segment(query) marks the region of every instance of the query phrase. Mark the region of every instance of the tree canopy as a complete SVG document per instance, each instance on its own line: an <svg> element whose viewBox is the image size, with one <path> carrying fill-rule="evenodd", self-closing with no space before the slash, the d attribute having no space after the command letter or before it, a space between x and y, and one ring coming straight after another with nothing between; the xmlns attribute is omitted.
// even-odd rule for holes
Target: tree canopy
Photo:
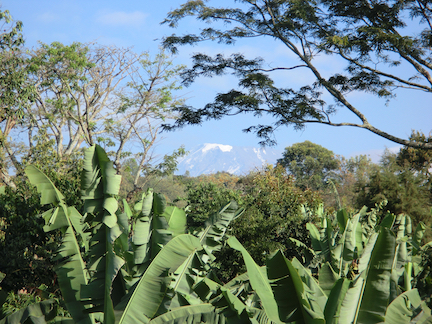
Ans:
<svg viewBox="0 0 432 324"><path fill-rule="evenodd" d="M282 158L276 161L284 167L295 177L297 186L303 189L308 189L319 190L324 187L332 172L337 170L339 166L339 161L335 156L333 152L319 145L306 140L305 142L293 144L292 146L285 148Z"/></svg>
<svg viewBox="0 0 432 324"><path fill-rule="evenodd" d="M23 48L15 49L14 55L22 59L19 66L12 73L22 72L22 83L19 88L31 88L32 97L23 99L24 105L14 96L10 103L10 107L0 107L0 126L0 141L3 137L0 155L4 155L5 166L1 168L0 181L10 184L8 170L13 167L18 174L22 174L22 161L31 163L41 158L40 153L50 151L60 158L68 159L68 157L79 152L83 145L91 145L98 143L111 150L107 153L113 157L116 168L120 172L122 163L127 157L136 159L138 168L133 180L134 191L142 187L139 184L140 176L150 170L154 171L151 166L155 162L152 150L157 142L161 121L176 117L172 107L182 104L184 100L175 96L174 92L180 88L177 81L179 73L183 67L174 65L168 56L161 52L153 57L147 52L139 54L128 48L90 44L82 44L77 42L67 45L57 42L50 44L40 43L39 47L29 50ZM184 149L179 149L165 159L163 163L156 167L161 172L173 168L177 157L184 155ZM16 138L17 131L28 135L28 145L20 144ZM23 114L18 123L18 108ZM7 115L11 110L16 112Z"/></svg>
<svg viewBox="0 0 432 324"><path fill-rule="evenodd" d="M208 119L218 119L224 116L248 113L258 116L269 115L275 121L268 125L260 124L246 128L247 132L255 132L265 145L275 143L273 131L280 126L292 126L296 129L301 129L307 124L316 123L334 126L351 126L368 130L391 141L411 147L432 149L432 143L397 137L371 124L361 108L350 101L349 94L353 92L369 93L385 99L391 99L400 88L432 93L432 10L430 1L400 1L266 0L238 0L230 7L213 7L200 0L190 0L177 9L170 12L163 23L175 28L182 19L191 16L209 24L197 34L175 35L164 38L164 46L176 52L179 45L194 45L210 40L223 44L232 44L240 39L269 37L283 45L295 56L294 60L288 58L285 65L273 67L262 58L247 58L244 54L238 53L227 56L220 54L210 56L204 53L193 54L193 67L183 72L183 84L190 85L200 76L210 77L230 73L238 77L238 87L227 92L218 94L213 101L200 108L182 106L179 110L181 117L172 125L164 125L167 130L190 124L199 124ZM294 77L298 70L310 72L315 81L297 88L286 88L276 84L274 73L286 72L285 79ZM345 63L344 71L334 71L329 77L322 72L316 58L330 54ZM337 109L344 109L351 112L359 122L336 122L334 116Z"/></svg>

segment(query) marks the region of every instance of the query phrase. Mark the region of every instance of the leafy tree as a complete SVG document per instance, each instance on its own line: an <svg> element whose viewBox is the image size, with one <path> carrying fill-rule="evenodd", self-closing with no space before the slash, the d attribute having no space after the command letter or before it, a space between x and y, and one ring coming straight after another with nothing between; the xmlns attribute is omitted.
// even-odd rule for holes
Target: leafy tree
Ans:
<svg viewBox="0 0 432 324"><path fill-rule="evenodd" d="M212 182L203 182L205 183L191 184L187 185L187 197L185 198L188 209L188 227L192 229L202 226L205 220L216 210L218 210L231 201L236 201L241 206L243 206L243 199L240 191L223 187Z"/></svg>
<svg viewBox="0 0 432 324"><path fill-rule="evenodd" d="M1 181L11 186L15 186L9 175L8 171L10 166L6 161L11 158L15 165L19 165L16 160L8 138L11 132L18 122L20 123L24 115L24 108L28 106L34 95L34 86L27 83L28 74L25 67L26 58L22 54L24 43L24 39L21 33L22 29L22 22L18 21L13 23L12 18L8 10L0 11L0 21L2 25L0 36L0 181ZM23 171L19 167L18 172Z"/></svg>
<svg viewBox="0 0 432 324"><path fill-rule="evenodd" d="M164 22L175 29L183 18L194 17L211 25L204 28L198 34L174 35L164 38L163 45L176 53L178 45L195 45L210 40L223 44L234 44L237 40L248 39L270 38L286 48L294 59L286 59L286 65L274 66L266 63L263 58L247 58L242 52L227 56L220 54L210 56L204 53L193 54L193 66L182 74L184 84L189 85L201 76L210 77L231 73L239 79L238 87L227 92L218 94L213 101L201 108L179 107L180 117L173 125L167 125L166 130L190 124L198 124L207 119L219 119L224 116L248 113L258 116L269 115L275 122L269 125L261 124L247 128L248 132L253 131L266 143L274 143L273 132L277 127L290 126L299 129L312 122L332 126L350 126L364 129L394 142L411 147L432 149L432 143L400 138L372 125L362 111L348 96L352 92L368 93L386 99L394 97L398 89L405 88L432 93L431 36L432 9L429 1L348 1L322 0L318 1L276 0L241 0L229 7L214 7L201 0L191 0L169 13ZM292 73L307 73L315 80L311 83L296 88L289 88L277 84L273 76L284 72L284 80L293 78ZM318 59L326 55L334 57L345 65L345 70L333 72L329 75L320 68ZM332 116L338 108L351 112L357 121L338 122ZM399 69L401 64L407 69Z"/></svg>
<svg viewBox="0 0 432 324"><path fill-rule="evenodd" d="M418 149L410 147L403 147L398 154L397 159L397 163L402 166L410 168L413 170L424 173L425 176L431 177L432 167L432 151L424 149ZM418 142L423 142L428 143L432 142L432 133L428 137L421 132L417 131L413 131L410 137L410 140Z"/></svg>
<svg viewBox="0 0 432 324"><path fill-rule="evenodd" d="M380 202L385 201L387 205L386 208L391 212L397 215L401 213L409 214L417 224L420 220L430 225L430 209L432 206L432 197L428 180L422 173L414 172L409 168L397 165L397 155L387 151L382 158L379 169L375 171L365 185L360 190L357 200L357 205L361 206L365 205L371 207Z"/></svg>
<svg viewBox="0 0 432 324"><path fill-rule="evenodd" d="M139 190L138 182L142 174L149 171L154 172L169 168L175 159L183 154L184 150L180 149L156 167L151 165L156 163L152 151L157 142L161 121L175 117L172 108L184 101L174 96L174 92L179 89L176 77L183 66L174 66L169 57L162 52L153 57L148 53L136 54L132 50L94 44L73 43L68 45L55 42L49 45L41 43L37 49L20 53L25 59L26 85L34 85L34 100L23 107L23 118L20 125L15 125L14 132L27 132L29 148L23 148L8 155L8 160L17 171L23 168L21 159L31 159L32 149L43 136L46 141L53 139L57 157L65 158L79 151L83 145L91 145L98 143L105 147L112 158L119 173L122 161L131 156L137 161L138 170L133 180L133 190Z"/></svg>
<svg viewBox="0 0 432 324"><path fill-rule="evenodd" d="M296 185L302 189L306 189L319 190L324 188L334 172L339 169L339 161L335 156L333 152L317 144L308 141L294 144L292 146L286 147L282 158L276 161L284 167L295 177Z"/></svg>
<svg viewBox="0 0 432 324"><path fill-rule="evenodd" d="M227 182L226 175L222 174L212 176L198 177L198 184L192 182L188 185L188 189L186 201L188 206L188 224L192 229L201 226L205 217L209 216L212 211L220 209L231 200L237 201L240 206L245 208L243 215L232 223L229 230L230 234L236 236L250 252L259 265L263 265L267 256L274 250L279 249L283 250L289 257L296 256L300 258L301 254L297 248L290 243L290 237L294 237L306 244L310 243L305 225L310 219L302 216L303 206L307 206L313 210L317 208L321 202L319 196L311 190L302 190L296 187L293 177L288 175L282 166L269 167L258 172L252 172L247 176L240 178L233 189L223 184L231 184L231 178ZM220 253L216 254L218 268L216 272L218 277L226 283L245 270L239 254L225 246ZM225 181L218 184L211 182L214 178Z"/></svg>
<svg viewBox="0 0 432 324"><path fill-rule="evenodd" d="M334 174L335 178L333 182L336 192L329 190L321 193L323 198L325 208L332 206L337 206L338 202L344 208L350 211L357 209L357 197L359 192L364 188L371 178L375 171L379 169L379 165L372 162L372 161L367 155L362 155L348 158L340 157L339 170ZM330 183L328 189L330 189L331 184Z"/></svg>
<svg viewBox="0 0 432 324"><path fill-rule="evenodd" d="M144 189L152 188L154 189L159 188L164 194L172 188L169 184L167 188L160 186L159 182L173 177L174 172L177 171L178 159L187 154L183 146L182 146L171 154L166 154L161 161L150 160L146 163L153 162L155 165L144 165L143 163L145 155L141 156L140 160L141 166L140 166L135 159L128 159L129 163L124 170L129 170L129 174L127 178L129 180L121 190L128 201L137 196L138 193ZM169 195L171 201L175 200L177 196L171 192ZM173 190L182 195L182 188L180 192ZM140 156L140 152L136 155Z"/></svg>

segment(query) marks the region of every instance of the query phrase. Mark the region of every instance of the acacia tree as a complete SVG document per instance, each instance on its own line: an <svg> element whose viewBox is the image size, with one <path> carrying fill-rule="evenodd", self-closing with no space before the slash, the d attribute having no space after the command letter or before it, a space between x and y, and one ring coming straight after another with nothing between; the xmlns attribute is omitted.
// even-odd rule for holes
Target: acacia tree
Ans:
<svg viewBox="0 0 432 324"><path fill-rule="evenodd" d="M175 35L164 38L164 46L176 52L179 45L189 44L193 45L209 40L213 40L223 44L232 44L239 39L266 37L273 39L284 45L298 60L286 60L286 65L274 67L267 65L262 58L249 59L239 53L228 56L220 54L213 57L200 53L193 55L193 67L183 73L184 84L189 85L201 76L209 77L231 73L239 79L238 88L216 96L214 101L199 109L185 106L180 109L181 117L172 125L167 125L166 130L190 124L199 124L206 119L218 119L224 116L245 113L251 113L257 116L270 115L275 121L270 125L255 125L245 130L254 132L268 144L275 143L272 135L275 128L282 126L293 126L297 129L311 123L316 123L334 126L351 126L365 129L394 142L411 147L432 149L432 143L400 138L374 127L358 107L346 96L353 91L367 92L388 99L395 95L395 90L403 88L432 93L432 63L431 59L432 31L432 12L430 0L381 1L359 0L355 1L317 0L239 0L234 7L211 7L201 0L189 0L178 9L169 12L164 22L175 28L183 18L191 16L210 24L208 28L203 28L199 34ZM272 76L274 72L284 72L288 80L296 70L309 71L315 80L312 84L305 85L297 89L277 86ZM346 63L346 69L325 77L317 64L317 57L324 54L334 56ZM337 108L347 109L358 118L358 122L336 122L331 118ZM401 64L411 69L407 72L395 67ZM324 96L331 96L334 102L326 100Z"/></svg>

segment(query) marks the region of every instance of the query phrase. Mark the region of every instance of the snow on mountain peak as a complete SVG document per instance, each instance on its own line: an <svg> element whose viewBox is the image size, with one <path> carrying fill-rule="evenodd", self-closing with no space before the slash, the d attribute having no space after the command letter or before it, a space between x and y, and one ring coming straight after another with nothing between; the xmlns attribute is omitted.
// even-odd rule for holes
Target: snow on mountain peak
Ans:
<svg viewBox="0 0 432 324"><path fill-rule="evenodd" d="M261 168L264 164L274 164L282 153L276 150L272 149L263 150L262 148L246 147L207 143L196 147L185 157L179 160L177 174L184 174L189 171L190 176L198 176L202 174L207 174L219 172L226 172L238 175L244 175L257 168Z"/></svg>
<svg viewBox="0 0 432 324"><path fill-rule="evenodd" d="M202 150L203 153L210 150L217 148L224 152L230 152L233 148L233 147L229 145L215 144L206 143L204 146L204 147Z"/></svg>

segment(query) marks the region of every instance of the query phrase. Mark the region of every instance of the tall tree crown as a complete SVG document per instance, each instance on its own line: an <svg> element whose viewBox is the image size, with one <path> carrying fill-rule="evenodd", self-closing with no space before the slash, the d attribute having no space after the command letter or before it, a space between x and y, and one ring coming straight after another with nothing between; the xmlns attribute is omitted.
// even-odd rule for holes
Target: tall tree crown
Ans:
<svg viewBox="0 0 432 324"><path fill-rule="evenodd" d="M191 0L169 13L164 22L175 28L182 19L191 16L209 24L197 34L175 35L164 38L164 46L176 52L179 45L192 45L209 40L231 45L237 40L247 38L269 37L284 45L298 59L281 66L269 67L262 58L247 59L243 54L209 56L203 53L193 54L193 67L183 73L183 83L189 85L201 76L209 77L231 73L239 78L238 87L225 93L218 94L212 102L199 109L184 106L179 109L181 116L174 125L165 125L166 130L190 124L199 124L207 119L218 119L224 116L251 112L254 116L269 115L275 120L272 124L251 126L244 131L254 131L267 144L274 144L273 131L280 126L294 126L297 130L309 123L317 123L335 126L351 126L365 129L396 143L413 147L432 148L432 144L397 137L373 126L362 112L346 95L355 91L365 92L387 99L393 98L397 89L403 88L432 93L432 9L430 1L374 1L249 0L240 0L228 8L211 7L206 1ZM288 79L297 70L308 70L316 81L296 89L277 86L272 75L274 71L285 72ZM346 69L325 77L317 64L316 57L326 54L334 56L345 62ZM333 116L337 109L346 109L357 117L358 122L335 122ZM402 63L407 69L398 68Z"/></svg>

